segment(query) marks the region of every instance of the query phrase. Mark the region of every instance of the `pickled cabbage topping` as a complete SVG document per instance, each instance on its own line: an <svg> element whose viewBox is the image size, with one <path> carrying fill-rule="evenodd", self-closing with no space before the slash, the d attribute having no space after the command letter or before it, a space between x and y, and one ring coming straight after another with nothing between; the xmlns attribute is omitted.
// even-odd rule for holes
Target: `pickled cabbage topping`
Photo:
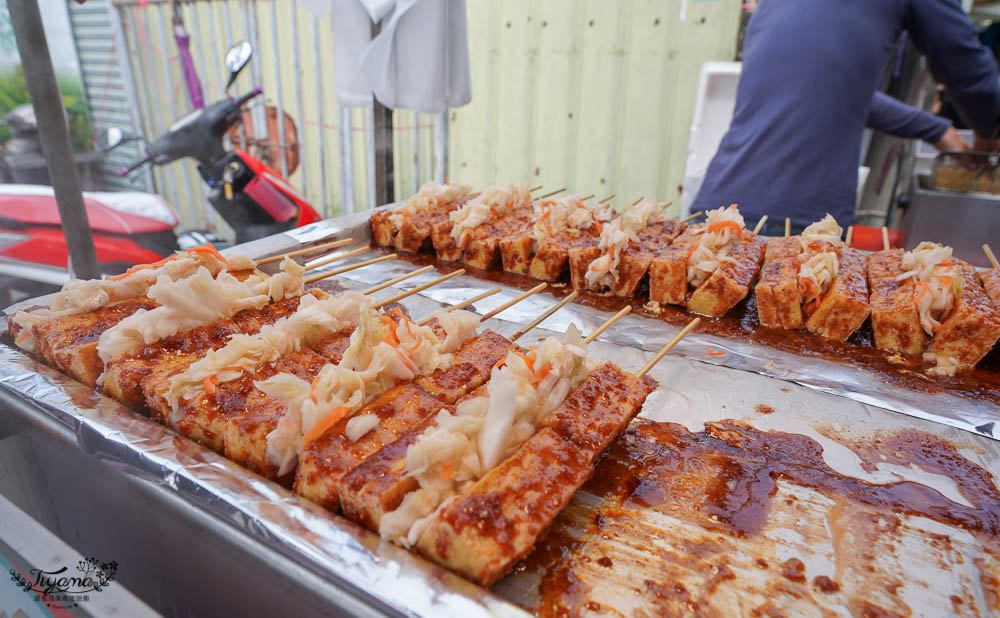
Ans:
<svg viewBox="0 0 1000 618"><path fill-rule="evenodd" d="M303 292L303 267L287 257L281 264L281 272L270 277L257 271L243 282L224 270L213 277L206 267L200 267L194 275L175 281L164 272L159 276L156 283L149 287L147 295L161 305L151 310L140 309L103 333L98 342L98 354L105 363L142 345L152 343L216 320L227 318L245 309L256 308L282 300L288 296L300 296Z"/></svg>
<svg viewBox="0 0 1000 618"><path fill-rule="evenodd" d="M928 373L941 376L954 376L961 366L958 360L954 357L938 355L932 352L926 352L921 356L925 362L934 363L934 367L928 369Z"/></svg>
<svg viewBox="0 0 1000 618"><path fill-rule="evenodd" d="M618 283L618 269L621 253L630 242L637 241L639 232L644 228L652 224L662 222L669 218L666 212L667 203L659 204L654 200L643 198L635 207L623 213L603 227L599 244L601 256L592 261L585 276L587 283L592 287L612 287Z"/></svg>
<svg viewBox="0 0 1000 618"><path fill-rule="evenodd" d="M206 385L234 380L245 372L253 374L265 364L310 345L331 334L357 325L359 316L372 313L373 299L354 292L346 292L322 300L307 294L302 296L298 309L292 314L264 327L255 335L235 334L224 347L211 351L182 372L172 377L164 397L172 410L171 421L175 425L182 401L189 401L202 392Z"/></svg>
<svg viewBox="0 0 1000 618"><path fill-rule="evenodd" d="M401 206L392 210L389 216L389 220L395 231L398 231L406 219L416 214L425 212L432 208L454 202L468 195L471 191L471 187L464 185L456 185L448 184L442 185L429 181L420 187L417 193L412 196Z"/></svg>
<svg viewBox="0 0 1000 618"><path fill-rule="evenodd" d="M294 465L306 436L319 425L329 426L344 416L349 416L374 398L400 383L453 364L453 353L462 343L476 334L479 318L471 312L458 310L448 313L443 311L434 313L447 334L443 339L429 326L420 326L404 317L397 323L385 315L362 310L348 347L339 363L324 366L312 383L291 381L276 376L257 384L260 388L286 404L288 420L268 435L268 458L275 466ZM277 379L284 380L276 390L268 384Z"/></svg>
<svg viewBox="0 0 1000 618"><path fill-rule="evenodd" d="M482 191L479 195L465 203L462 207L450 213L450 219L453 224L451 235L455 240L458 246L463 248L467 245L471 233L482 224L509 214L516 208L530 204L532 200L528 187L508 184L506 185L494 185Z"/></svg>
<svg viewBox="0 0 1000 618"><path fill-rule="evenodd" d="M466 399L456 406L454 414L442 409L435 418L436 422L407 449L406 461L407 473L419 481L420 488L405 497L399 508L383 516L379 532L384 537L405 546L413 546L430 517L448 500L457 495L492 469L534 435L541 423L589 373L593 365L588 359L582 338L576 326L571 326L562 341L549 337L525 354L513 350L492 369L485 395Z"/></svg>
<svg viewBox="0 0 1000 618"><path fill-rule="evenodd" d="M722 263L735 261L729 254L733 245L746 235L745 222L734 203L727 208L720 208L708 211L704 231L699 237L698 242L691 250L688 256L687 274L689 285L696 288L706 281Z"/></svg>
<svg viewBox="0 0 1000 618"><path fill-rule="evenodd" d="M110 304L143 296L160 275L168 275L173 281L193 275L204 266L213 276L226 269L233 270L254 268L256 263L244 254L224 257L209 244L177 253L156 263L139 265L131 268L125 273L107 279L89 280L74 279L67 282L60 291L54 294L48 308L17 312L12 319L19 327L29 326L19 336L17 344L28 351L35 352L35 345L30 325L61 316L97 310Z"/></svg>
<svg viewBox="0 0 1000 618"><path fill-rule="evenodd" d="M911 251L905 253L902 262L904 272L896 278L900 281L913 278L914 282L914 303L917 309L922 327L927 334L933 336L941 326L953 309L956 298L960 297L963 281L958 267L952 256L952 248L935 243L924 241Z"/></svg>
<svg viewBox="0 0 1000 618"><path fill-rule="evenodd" d="M811 315L815 310L835 279L839 268L839 261L835 251L820 251L805 259L800 266L798 274L798 282L801 304L807 315ZM801 253L800 258L806 255Z"/></svg>
<svg viewBox="0 0 1000 618"><path fill-rule="evenodd" d="M579 196L571 195L555 200L547 200L536 202L534 206L534 211L536 222L532 228L533 250L537 251L541 243L548 238L565 230L588 230L596 223L602 224L613 219L614 211L608 204L601 204L592 207L585 204Z"/></svg>
<svg viewBox="0 0 1000 618"><path fill-rule="evenodd" d="M803 251L814 252L822 249L823 245L840 246L843 244L841 237L844 231L830 214L826 214L824 218L811 224L805 228L800 236Z"/></svg>
<svg viewBox="0 0 1000 618"><path fill-rule="evenodd" d="M373 429L379 425L379 417L375 414L370 413L353 417L346 422L345 435L351 442L356 442Z"/></svg>

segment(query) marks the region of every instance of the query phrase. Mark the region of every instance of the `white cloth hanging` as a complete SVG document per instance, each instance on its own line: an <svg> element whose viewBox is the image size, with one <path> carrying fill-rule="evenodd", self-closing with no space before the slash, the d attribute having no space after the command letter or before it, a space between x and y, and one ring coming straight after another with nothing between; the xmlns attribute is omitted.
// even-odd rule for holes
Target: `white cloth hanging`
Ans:
<svg viewBox="0 0 1000 618"><path fill-rule="evenodd" d="M386 107L408 109L426 113L436 113L468 103L471 99L471 81L468 52L465 0L332 0L335 52L336 82L339 104L347 106L364 106L369 104L373 95ZM382 25L379 35L372 41L370 34L372 19L381 21Z"/></svg>

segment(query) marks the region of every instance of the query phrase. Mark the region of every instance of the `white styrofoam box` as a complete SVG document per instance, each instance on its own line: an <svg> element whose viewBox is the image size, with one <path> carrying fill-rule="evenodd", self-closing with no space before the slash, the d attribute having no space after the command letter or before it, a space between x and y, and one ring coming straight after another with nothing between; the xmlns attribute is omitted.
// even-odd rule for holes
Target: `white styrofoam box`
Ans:
<svg viewBox="0 0 1000 618"><path fill-rule="evenodd" d="M681 216L687 216L691 204L696 196L705 177L708 166L731 122L735 107L736 95L742 64L738 62L708 62L703 65L701 70L689 140L681 200Z"/></svg>

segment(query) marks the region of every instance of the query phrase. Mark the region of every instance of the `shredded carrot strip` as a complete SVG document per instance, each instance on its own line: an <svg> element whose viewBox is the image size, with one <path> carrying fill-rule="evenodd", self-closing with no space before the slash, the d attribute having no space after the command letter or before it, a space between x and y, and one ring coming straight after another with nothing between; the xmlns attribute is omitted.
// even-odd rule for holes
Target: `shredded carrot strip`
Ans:
<svg viewBox="0 0 1000 618"><path fill-rule="evenodd" d="M400 358L410 371L416 373L416 369L412 362L407 355L397 348L397 353Z"/></svg>
<svg viewBox="0 0 1000 618"><path fill-rule="evenodd" d="M686 258L690 259L693 254L698 247L698 245L693 245L688 251Z"/></svg>
<svg viewBox="0 0 1000 618"><path fill-rule="evenodd" d="M216 392L216 375L210 375L203 380L203 387L206 393L211 396L214 396Z"/></svg>
<svg viewBox="0 0 1000 618"><path fill-rule="evenodd" d="M454 464L448 463L443 466L441 472L441 478L444 480L449 480L454 474L455 468Z"/></svg>
<svg viewBox="0 0 1000 618"><path fill-rule="evenodd" d="M603 224L599 221L595 221L594 224L596 227L596 233L600 235L603 231Z"/></svg>
<svg viewBox="0 0 1000 618"><path fill-rule="evenodd" d="M383 321L389 328L389 332L383 340L384 342L388 343L394 347L398 346L400 342L396 332L397 327L397 323L387 316L380 316Z"/></svg>
<svg viewBox="0 0 1000 618"><path fill-rule="evenodd" d="M553 369L553 365L550 363L548 363L543 367L536 373L536 377L537 377L539 381L543 380L551 373Z"/></svg>
<svg viewBox="0 0 1000 618"><path fill-rule="evenodd" d="M158 268L173 260L177 259L177 255L173 255L153 263L136 265L128 269L123 273L116 275L107 277L107 280L122 280L139 271Z"/></svg>
<svg viewBox="0 0 1000 618"><path fill-rule="evenodd" d="M925 294L930 293L929 286L926 282L920 281L918 284L918 289L916 294L914 298L914 303L918 304Z"/></svg>
<svg viewBox="0 0 1000 618"><path fill-rule="evenodd" d="M551 213L551 209L546 208L543 214L539 219L538 223L540 224L541 223L547 219Z"/></svg>
<svg viewBox="0 0 1000 618"><path fill-rule="evenodd" d="M941 279L942 283L945 287L950 287L952 283L953 279L951 276L943 276L939 279Z"/></svg>
<svg viewBox="0 0 1000 618"><path fill-rule="evenodd" d="M532 350L526 355L516 351L512 352L523 360L531 372L534 373L535 350Z"/></svg>
<svg viewBox="0 0 1000 618"><path fill-rule="evenodd" d="M31 332L27 329L25 329L16 337L15 341L17 345L23 344L31 336Z"/></svg>
<svg viewBox="0 0 1000 618"><path fill-rule="evenodd" d="M445 184L447 185L451 185L449 176L446 176Z"/></svg>
<svg viewBox="0 0 1000 618"><path fill-rule="evenodd" d="M494 368L500 368L506 365L507 359L508 358L504 357L495 363Z"/></svg>
<svg viewBox="0 0 1000 618"><path fill-rule="evenodd" d="M707 228L708 233L712 233L721 229L730 228L734 234L739 234L743 228L738 223L731 221L721 221L713 224Z"/></svg>
<svg viewBox="0 0 1000 618"><path fill-rule="evenodd" d="M328 413L313 426L306 434L303 438L303 446L322 436L325 432L335 424L349 412L349 408L342 406L338 406Z"/></svg>
<svg viewBox="0 0 1000 618"><path fill-rule="evenodd" d="M721 350L714 351L710 348L706 348L706 355L711 356L719 356L724 355L727 353L725 351Z"/></svg>
<svg viewBox="0 0 1000 618"><path fill-rule="evenodd" d="M213 256L228 267L229 264L225 257L210 243L206 243L205 245L191 248L186 251L191 255L200 254L205 254Z"/></svg>

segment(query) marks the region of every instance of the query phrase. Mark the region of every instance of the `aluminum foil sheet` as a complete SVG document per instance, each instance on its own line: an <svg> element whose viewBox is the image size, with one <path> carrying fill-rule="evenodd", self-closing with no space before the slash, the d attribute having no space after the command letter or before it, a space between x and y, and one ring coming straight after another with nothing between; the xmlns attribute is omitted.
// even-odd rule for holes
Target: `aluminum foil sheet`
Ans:
<svg viewBox="0 0 1000 618"><path fill-rule="evenodd" d="M233 526L366 599L374 599L402 614L425 616L525 615L520 607L533 607L535 574L519 569L489 592L392 545L243 468L100 395L6 345L0 344L0 387L38 404L16 412L23 414L44 414L74 430L79 449L123 470L168 488L189 502L215 515L222 525ZM996 410L936 396L932 398L872 384L858 371L778 353L758 346L695 334L662 360L650 373L662 386L645 402L642 417L683 422L696 431L705 420L734 417L767 429L773 428L815 436L830 454L830 464L850 472L858 467L848 452L816 429L821 424L865 437L878 430L915 426L948 437L973 461L1000 477L1000 446L994 441L927 422L932 421L975 432L976 425L997 419ZM592 354L635 372L677 329L661 322L628 316L592 345ZM369 242L365 215L358 215L258 241L245 247L256 258L296 248L300 241L313 243L352 235L360 245ZM463 275L404 301L416 318L427 316L432 310L476 295L493 285ZM530 344L546 334L559 334L573 321L586 333L604 321L607 314L570 304L521 341ZM508 337L556 302L552 297L538 294L485 324ZM347 288L363 288L414 268L406 262L390 260L340 276ZM481 314L520 294L519 290L507 289L474 305ZM378 293L381 299L434 278L425 274ZM956 492L926 473L921 480L951 495ZM702 358L706 344L728 352L724 357ZM774 538L776 551L789 551L795 540ZM766 415L756 413L758 403L766 403L779 412ZM886 412L882 407L905 412L926 421ZM622 589L619 601L626 605L629 593ZM901 472L894 470L881 475L896 479ZM914 569L931 569L933 565L917 565Z"/></svg>
<svg viewBox="0 0 1000 618"><path fill-rule="evenodd" d="M960 397L946 392L930 393L917 391L885 382L875 375L859 368L823 359L805 357L754 343L695 332L685 338L671 353L707 363L760 374L912 416L948 425L1000 440L1000 407L992 403ZM654 352L675 336L679 328L658 320L636 315L627 315L603 334L600 340ZM585 332L604 322L611 313L572 303L543 322L546 328L562 333L573 322ZM419 293L441 303L453 303L499 284L477 279L471 276L460 276ZM326 228L328 235L349 236L362 243L369 242L371 237L366 215L354 215L343 219L321 222L303 234L303 241L324 238L318 230ZM371 285L415 269L414 265L402 260L393 260L343 274L344 278L365 285ZM501 315L504 320L522 324L528 323L558 300L540 293ZM504 291L482 302L484 309L489 310L512 298L522 291L500 285ZM411 289L438 277L439 273L430 272L401 283L401 289ZM355 262L371 258L376 252L351 258ZM288 233L294 237L300 233L296 230Z"/></svg>

